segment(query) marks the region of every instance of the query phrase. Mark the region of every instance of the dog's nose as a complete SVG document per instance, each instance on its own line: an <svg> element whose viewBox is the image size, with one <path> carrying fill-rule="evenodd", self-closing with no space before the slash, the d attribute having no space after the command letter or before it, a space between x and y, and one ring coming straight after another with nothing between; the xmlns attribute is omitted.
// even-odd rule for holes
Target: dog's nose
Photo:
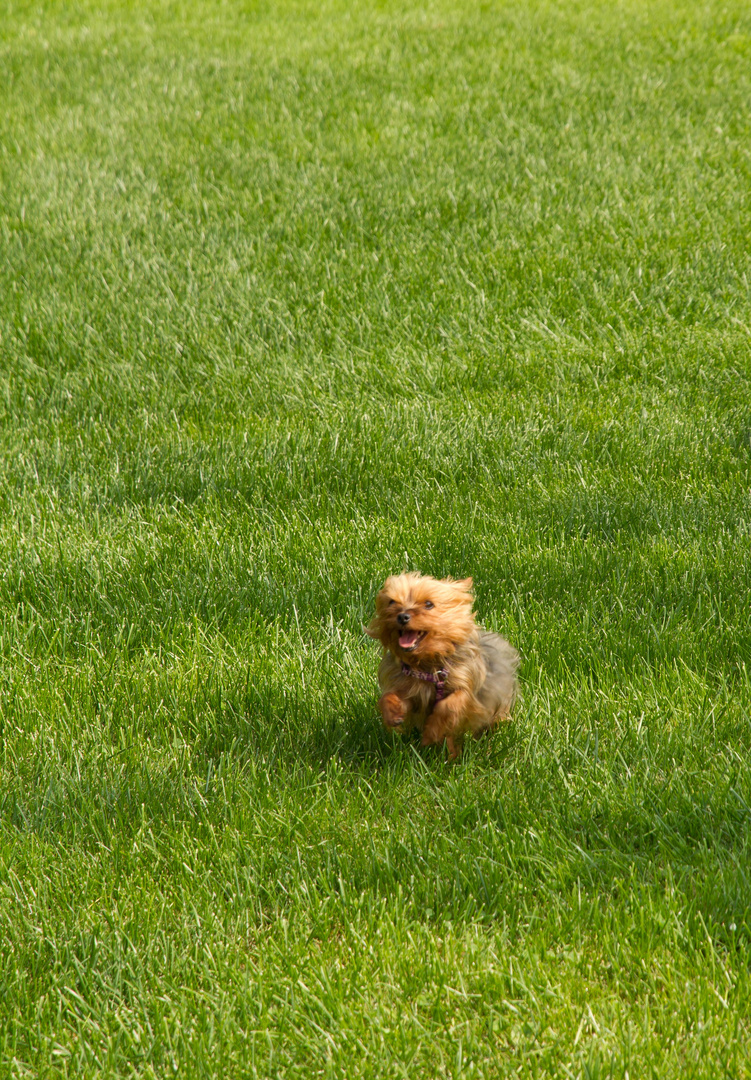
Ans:
<svg viewBox="0 0 751 1080"><path fill-rule="evenodd" d="M410 618L410 614L406 612L401 612L397 617L397 621L400 626L405 626L409 622Z"/></svg>

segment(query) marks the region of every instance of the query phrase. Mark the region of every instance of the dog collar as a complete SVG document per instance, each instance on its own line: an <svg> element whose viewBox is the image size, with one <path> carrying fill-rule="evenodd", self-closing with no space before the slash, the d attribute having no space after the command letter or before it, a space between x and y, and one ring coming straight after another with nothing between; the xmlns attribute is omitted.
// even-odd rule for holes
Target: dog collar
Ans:
<svg viewBox="0 0 751 1080"><path fill-rule="evenodd" d="M448 672L442 668L435 672L423 672L412 668L404 662L402 664L402 674L411 677L424 681L433 683L436 688L436 702L441 701L446 695L446 687L448 676Z"/></svg>

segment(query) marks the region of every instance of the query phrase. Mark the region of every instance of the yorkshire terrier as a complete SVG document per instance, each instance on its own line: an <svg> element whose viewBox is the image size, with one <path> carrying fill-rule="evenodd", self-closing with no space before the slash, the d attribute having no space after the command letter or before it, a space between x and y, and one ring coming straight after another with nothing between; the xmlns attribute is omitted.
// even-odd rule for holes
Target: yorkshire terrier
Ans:
<svg viewBox="0 0 751 1080"><path fill-rule="evenodd" d="M516 670L520 660L518 652L501 636L485 631L475 623L471 578L458 581L447 579L440 580L414 573L388 577L376 598L376 613L365 631L381 642L384 651L378 674L382 695L378 703L386 729L405 731L420 729L422 746L446 743L450 760L459 756L466 733L478 736L508 717L517 693Z"/></svg>

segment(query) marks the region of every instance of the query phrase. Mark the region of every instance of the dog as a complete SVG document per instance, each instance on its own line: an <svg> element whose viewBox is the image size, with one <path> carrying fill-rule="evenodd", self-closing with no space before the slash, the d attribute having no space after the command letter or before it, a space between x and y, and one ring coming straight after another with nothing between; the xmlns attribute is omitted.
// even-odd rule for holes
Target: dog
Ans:
<svg viewBox="0 0 751 1080"><path fill-rule="evenodd" d="M389 577L376 597L376 612L365 631L383 645L383 656L377 673L381 694L378 704L386 729L406 732L416 727L420 731L422 746L446 744L450 761L459 756L466 733L477 737L508 717L518 692L516 672L521 657L507 639L478 627L473 610L472 580L436 579L413 572Z"/></svg>

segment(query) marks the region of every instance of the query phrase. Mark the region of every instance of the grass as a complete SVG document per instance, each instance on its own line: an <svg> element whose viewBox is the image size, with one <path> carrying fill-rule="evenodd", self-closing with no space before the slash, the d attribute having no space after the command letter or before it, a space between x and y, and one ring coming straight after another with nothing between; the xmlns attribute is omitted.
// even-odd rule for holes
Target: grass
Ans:
<svg viewBox="0 0 751 1080"><path fill-rule="evenodd" d="M264 3L5 3L0 25L0 1068L2 1077L578 1077L740 1078L750 1076L751 560L750 15L746 4L627 0L622 3ZM383 577L404 568L475 578L479 616L523 651L523 697L512 725L467 750L459 765L384 735L375 714L377 653L361 631Z"/></svg>

